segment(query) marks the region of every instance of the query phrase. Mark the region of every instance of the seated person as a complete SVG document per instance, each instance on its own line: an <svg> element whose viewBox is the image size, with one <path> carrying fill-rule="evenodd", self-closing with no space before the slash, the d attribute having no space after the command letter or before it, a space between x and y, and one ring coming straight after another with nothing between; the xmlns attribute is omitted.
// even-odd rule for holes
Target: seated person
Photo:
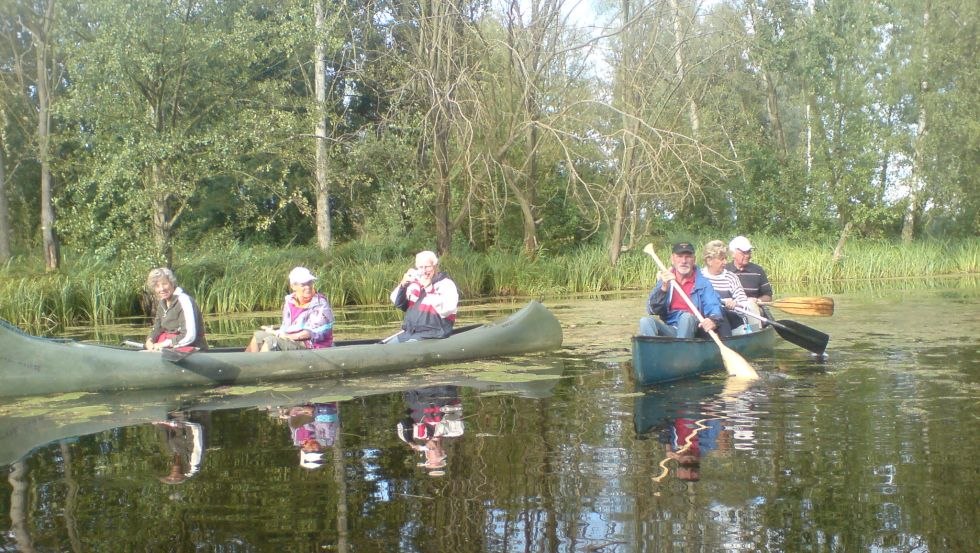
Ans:
<svg viewBox="0 0 980 553"><path fill-rule="evenodd" d="M650 316L641 318L639 336L655 336L659 335L683 338L693 338L700 327L701 333L716 330L723 317L719 298L708 280L701 275L694 262L694 248L690 243L682 242L673 245L671 259L672 268L659 273L659 277L648 299L647 311ZM675 281L687 295L704 318L701 323L680 294L676 293L670 281Z"/></svg>
<svg viewBox="0 0 980 553"><path fill-rule="evenodd" d="M315 286L316 277L305 267L296 267L289 274L289 282L292 293L285 297L281 324L277 330L270 326L265 326L255 333L245 352L313 349L327 348L333 346L333 333L332 328L334 319L330 305L326 297L316 291Z"/></svg>
<svg viewBox="0 0 980 553"><path fill-rule="evenodd" d="M733 262L727 264L725 268L736 275L739 279L749 301L749 310L755 313L769 315L760 308L759 303L772 302L773 291L765 270L760 266L751 262L753 250L753 246L745 236L736 236L729 244ZM758 329L762 327L762 322L756 319L746 321L752 329Z"/></svg>
<svg viewBox="0 0 980 553"><path fill-rule="evenodd" d="M401 332L389 341L392 343L444 338L450 336L456 319L459 297L455 283L443 272L439 271L437 255L430 251L422 251L415 256L415 267L408 270L397 287L390 293L390 298L394 305L405 312Z"/></svg>
<svg viewBox="0 0 980 553"><path fill-rule="evenodd" d="M715 240L706 244L703 249L702 254L705 264L701 271L702 275L710 281L722 304L724 317L719 326L718 332L720 336L725 337L730 336L734 333L740 334L745 332L745 325L748 321L741 315L733 310L737 308L747 311L757 310L754 303L749 301L738 277L733 273L724 268L727 261L727 247L721 240Z"/></svg>
<svg viewBox="0 0 980 553"><path fill-rule="evenodd" d="M177 286L174 274L169 268L155 268L150 271L147 280L147 287L156 297L158 301L155 305L152 329L145 343L145 349L152 351L158 351L164 348L171 348L191 351L195 348L206 350L208 346L205 338L203 318L198 307L192 298Z"/></svg>

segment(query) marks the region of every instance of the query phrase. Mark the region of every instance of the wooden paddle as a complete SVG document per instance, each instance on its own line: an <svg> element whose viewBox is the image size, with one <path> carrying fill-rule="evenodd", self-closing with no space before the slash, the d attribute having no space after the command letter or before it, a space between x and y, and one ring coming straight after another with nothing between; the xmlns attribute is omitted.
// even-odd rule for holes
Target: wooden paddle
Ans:
<svg viewBox="0 0 980 553"><path fill-rule="evenodd" d="M715 331L711 330L707 333L714 340L720 351L725 368L729 375L733 377L748 379L758 379L759 376L749 363L736 352L724 345ZM675 280L671 280L671 285L676 293L678 293L692 311L699 321L703 322L704 318L688 296ZM647 244L642 251L651 256L661 271L668 271L657 255L652 244Z"/></svg>
<svg viewBox="0 0 980 553"><path fill-rule="evenodd" d="M734 311L743 315L752 317L772 325L783 339L819 355L823 355L829 340L829 335L820 331L794 321L786 320L774 321L762 316L746 310L736 308Z"/></svg>
<svg viewBox="0 0 980 553"><path fill-rule="evenodd" d="M788 313L799 315L824 316L831 316L834 312L834 300L829 297L792 297L770 301L772 302L760 302L760 305L771 306Z"/></svg>

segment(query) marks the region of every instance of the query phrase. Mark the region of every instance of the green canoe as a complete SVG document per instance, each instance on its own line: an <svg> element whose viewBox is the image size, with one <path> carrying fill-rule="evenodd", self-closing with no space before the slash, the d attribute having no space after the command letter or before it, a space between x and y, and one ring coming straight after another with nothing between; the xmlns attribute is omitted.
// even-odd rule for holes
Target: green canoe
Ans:
<svg viewBox="0 0 980 553"><path fill-rule="evenodd" d="M636 384L646 386L677 380L716 370L722 369L724 365L718 346L713 340L705 338L684 339L662 336L633 336L632 341L632 360L633 372ZM776 336L772 326L751 333L722 338L724 344L744 357L750 358L767 354L772 352Z"/></svg>
<svg viewBox="0 0 980 553"><path fill-rule="evenodd" d="M316 350L252 353L216 350L192 353L182 358L109 346L29 336L7 322L0 323L0 396L17 396L80 391L97 391L282 381L317 376L348 376L393 371L439 364L557 349L562 344L562 329L555 316L539 302L533 302L504 319L460 332L445 339L393 344L363 343Z"/></svg>

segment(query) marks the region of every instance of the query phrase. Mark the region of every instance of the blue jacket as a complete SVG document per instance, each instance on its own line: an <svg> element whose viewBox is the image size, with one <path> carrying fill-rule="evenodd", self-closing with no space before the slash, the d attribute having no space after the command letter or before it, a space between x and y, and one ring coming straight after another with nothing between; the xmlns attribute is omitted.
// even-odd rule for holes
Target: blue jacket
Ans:
<svg viewBox="0 0 980 553"><path fill-rule="evenodd" d="M699 268L694 266L695 283L690 298L692 302L698 309L704 317L713 319L717 322L721 321L723 317L720 299L710 282L702 276ZM666 292L661 290L662 282L659 278L648 298L647 314L659 316L663 322L675 327L681 311L677 310L668 310L671 303L675 287L670 286Z"/></svg>

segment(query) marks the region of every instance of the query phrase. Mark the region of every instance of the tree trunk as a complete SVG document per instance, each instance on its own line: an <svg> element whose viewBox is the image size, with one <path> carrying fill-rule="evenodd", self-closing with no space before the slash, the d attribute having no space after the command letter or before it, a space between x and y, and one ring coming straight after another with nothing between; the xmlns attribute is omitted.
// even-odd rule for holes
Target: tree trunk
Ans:
<svg viewBox="0 0 980 553"><path fill-rule="evenodd" d="M50 131L50 105L51 101L49 88L48 63L49 32L53 23L54 0L46 3L43 19L38 29L32 30L32 38L35 50L37 75L36 88L38 107L37 133L38 147L37 155L40 166L41 224L43 254L47 271L56 271L60 265L60 250L55 228L55 212L53 206L53 186L49 155Z"/></svg>
<svg viewBox="0 0 980 553"><path fill-rule="evenodd" d="M785 159L788 152L779 109L779 105L776 85L775 80L769 71L767 65L756 60L755 64L759 66L766 90L766 105L767 113L771 127L771 132L774 140L777 146L777 153L780 159ZM748 16L753 27L758 27L757 17L752 3L748 2L746 5Z"/></svg>
<svg viewBox="0 0 980 553"><path fill-rule="evenodd" d="M623 185L620 189L616 198L615 209L615 214L613 218L610 222L610 230L611 234L608 246L608 253L610 265L615 266L621 253L622 249L624 229L626 217L626 202L628 187Z"/></svg>
<svg viewBox="0 0 980 553"><path fill-rule="evenodd" d="M440 118L435 122L436 128L434 135L436 141L434 145L435 166L434 185L434 210L437 253L441 256L451 251L452 227L450 219L451 209L451 180L448 157L450 149L448 123Z"/></svg>
<svg viewBox="0 0 980 553"><path fill-rule="evenodd" d="M0 113L0 264L5 263L10 260L12 255L10 243L11 243L11 230L9 220L9 208L7 200L6 160L4 154L4 133L2 125L4 118L2 113Z"/></svg>
<svg viewBox="0 0 980 553"><path fill-rule="evenodd" d="M329 250L332 242L331 223L329 208L329 197L330 187L328 179L328 161L326 109L326 49L323 41L325 22L325 8L322 0L317 0L314 8L315 12L315 23L317 40L315 47L315 80L316 124L315 132L316 148L316 166L315 170L316 188L316 229L318 244L321 250L325 252Z"/></svg>
<svg viewBox="0 0 980 553"><path fill-rule="evenodd" d="M901 234L903 242L911 242L914 237L917 224L916 220L922 202L921 193L924 186L924 151L926 138L928 133L927 118L926 96L929 91L929 83L925 75L928 69L929 53L927 45L929 30L931 3L927 0L923 6L923 15L922 36L920 40L921 48L921 75L919 84L917 133L914 146L913 161L909 181L909 190Z"/></svg>
<svg viewBox="0 0 980 553"><path fill-rule="evenodd" d="M684 83L685 75L684 46L684 32L681 17L681 11L677 0L670 0L670 4L674 14L673 20L674 40L674 58L678 84L683 90L687 91L689 119L692 131L692 135L696 140L699 136L700 128L700 123L699 108L695 96Z"/></svg>
<svg viewBox="0 0 980 553"><path fill-rule="evenodd" d="M151 169L152 218L153 236L156 253L167 267L173 267L173 250L171 240L171 231L173 222L169 215L167 194L161 180L162 170L158 164L154 164Z"/></svg>

